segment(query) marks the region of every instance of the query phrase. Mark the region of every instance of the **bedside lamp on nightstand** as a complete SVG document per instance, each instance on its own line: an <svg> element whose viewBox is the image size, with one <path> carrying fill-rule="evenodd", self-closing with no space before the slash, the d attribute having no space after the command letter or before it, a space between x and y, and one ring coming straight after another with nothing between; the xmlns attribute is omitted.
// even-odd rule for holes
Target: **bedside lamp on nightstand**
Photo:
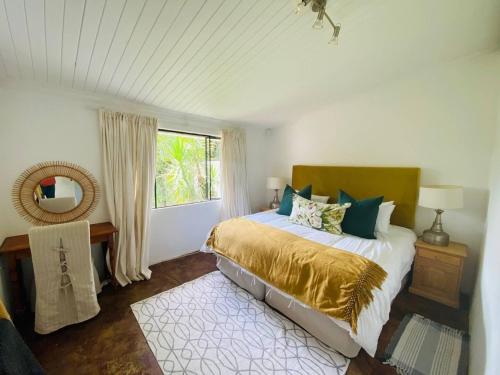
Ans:
<svg viewBox="0 0 500 375"><path fill-rule="evenodd" d="M268 177L267 180L267 189L273 190L275 191L275 195L273 200L270 204L269 206L271 209L275 209L280 207L280 203L278 195L278 191L283 188L285 183L283 178L277 177Z"/></svg>
<svg viewBox="0 0 500 375"><path fill-rule="evenodd" d="M436 210L436 216L433 224L431 228L423 232L422 239L425 242L433 245L444 246L448 246L449 242L449 235L443 231L441 219L441 214L444 212L443 209L455 209L463 207L463 189L461 186L449 185L429 185L425 186L421 186L419 194L419 205L423 207L432 208Z"/></svg>

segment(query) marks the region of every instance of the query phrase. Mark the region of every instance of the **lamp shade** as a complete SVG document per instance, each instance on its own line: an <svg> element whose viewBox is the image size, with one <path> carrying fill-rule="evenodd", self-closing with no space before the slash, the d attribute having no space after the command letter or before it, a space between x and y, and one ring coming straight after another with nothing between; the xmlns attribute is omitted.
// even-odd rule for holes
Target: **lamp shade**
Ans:
<svg viewBox="0 0 500 375"><path fill-rule="evenodd" d="M451 185L428 185L420 187L419 196L419 206L437 209L455 209L463 207L463 189L461 186Z"/></svg>
<svg viewBox="0 0 500 375"><path fill-rule="evenodd" d="M285 183L283 178L277 177L268 177L267 180L267 189L277 190L281 189L284 185Z"/></svg>

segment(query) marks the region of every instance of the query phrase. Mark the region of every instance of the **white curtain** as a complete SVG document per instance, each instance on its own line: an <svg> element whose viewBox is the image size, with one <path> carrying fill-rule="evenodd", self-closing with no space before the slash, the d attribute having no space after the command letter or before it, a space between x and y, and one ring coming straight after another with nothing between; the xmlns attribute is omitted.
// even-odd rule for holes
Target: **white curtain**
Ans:
<svg viewBox="0 0 500 375"><path fill-rule="evenodd" d="M155 172L156 142L158 127L158 119L131 114L101 111L99 115L100 119L101 141L103 160L104 182L104 190L112 223L119 229L116 247L116 258L114 267L117 281L123 286L131 282L150 278L151 274L149 267L150 221L152 205Z"/></svg>
<svg viewBox="0 0 500 375"><path fill-rule="evenodd" d="M246 139L245 132L241 129L223 129L222 134L221 163L222 210L222 218L226 219L250 214L250 208L247 181L246 154Z"/></svg>

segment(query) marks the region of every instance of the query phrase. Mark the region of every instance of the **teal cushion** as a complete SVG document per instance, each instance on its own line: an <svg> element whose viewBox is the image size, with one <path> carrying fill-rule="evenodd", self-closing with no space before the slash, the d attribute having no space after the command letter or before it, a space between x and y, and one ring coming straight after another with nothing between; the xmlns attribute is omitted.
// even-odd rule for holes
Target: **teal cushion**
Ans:
<svg viewBox="0 0 500 375"><path fill-rule="evenodd" d="M376 221L380 204L383 202L383 196L365 199L363 200L356 200L344 191L340 190L338 202L340 204L351 203L351 207L347 209L343 220L341 224L342 230L344 232L356 236L368 239L374 239L376 238L374 234Z"/></svg>
<svg viewBox="0 0 500 375"><path fill-rule="evenodd" d="M279 208L277 214L290 216L292 211L293 203L293 194L297 194L302 197L307 199L311 199L312 189L312 185L308 185L301 190L296 193L292 187L287 184L285 188Z"/></svg>

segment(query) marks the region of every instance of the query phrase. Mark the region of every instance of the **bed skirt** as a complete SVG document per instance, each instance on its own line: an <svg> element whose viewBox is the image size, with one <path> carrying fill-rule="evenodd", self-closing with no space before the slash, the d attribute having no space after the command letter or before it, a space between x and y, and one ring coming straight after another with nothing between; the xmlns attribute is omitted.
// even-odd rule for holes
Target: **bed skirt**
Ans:
<svg viewBox="0 0 500 375"><path fill-rule="evenodd" d="M256 299L263 300L268 304L299 325L314 336L329 346L347 357L352 358L356 357L360 349L360 347L350 336L347 330L339 326L328 316L303 305L300 303L290 303L291 299L275 288L267 286L252 275L244 271L237 265L223 257L217 255L217 266L221 272L242 288L251 293Z"/></svg>

